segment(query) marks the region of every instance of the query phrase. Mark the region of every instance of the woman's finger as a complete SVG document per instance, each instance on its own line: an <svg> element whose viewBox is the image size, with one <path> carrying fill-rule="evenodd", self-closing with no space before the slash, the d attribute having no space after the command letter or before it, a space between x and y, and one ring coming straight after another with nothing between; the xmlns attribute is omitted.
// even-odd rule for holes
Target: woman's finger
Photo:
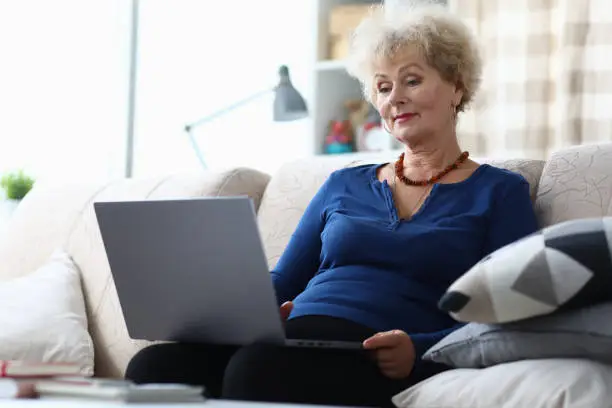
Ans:
<svg viewBox="0 0 612 408"><path fill-rule="evenodd" d="M395 360L396 358L396 352L394 349L390 348L385 348L381 349L378 349L376 354L378 362L391 362Z"/></svg>
<svg viewBox="0 0 612 408"><path fill-rule="evenodd" d="M391 368L393 369L389 369L381 370L381 371L384 375L390 378L395 379L403 378L403 374L397 369Z"/></svg>
<svg viewBox="0 0 612 408"><path fill-rule="evenodd" d="M378 365L379 369L384 372L389 371L393 371L397 369L397 364L396 364L393 362L379 362Z"/></svg>
<svg viewBox="0 0 612 408"><path fill-rule="evenodd" d="M367 349L376 349L396 346L398 344L400 335L398 335L399 331L395 331L380 332L367 339L363 343L363 347Z"/></svg>

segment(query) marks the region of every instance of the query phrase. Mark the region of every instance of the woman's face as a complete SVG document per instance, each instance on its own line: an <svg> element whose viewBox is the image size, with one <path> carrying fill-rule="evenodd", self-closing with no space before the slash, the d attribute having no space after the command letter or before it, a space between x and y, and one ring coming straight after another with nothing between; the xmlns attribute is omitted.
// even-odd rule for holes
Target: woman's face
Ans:
<svg viewBox="0 0 612 408"><path fill-rule="evenodd" d="M428 65L420 53L412 49L408 49L404 52L397 54L393 60L384 60L374 66L373 101L387 127L395 138L401 142L413 142L442 133L450 127L454 128L455 107L459 104L462 94L454 84L444 81L436 70Z"/></svg>

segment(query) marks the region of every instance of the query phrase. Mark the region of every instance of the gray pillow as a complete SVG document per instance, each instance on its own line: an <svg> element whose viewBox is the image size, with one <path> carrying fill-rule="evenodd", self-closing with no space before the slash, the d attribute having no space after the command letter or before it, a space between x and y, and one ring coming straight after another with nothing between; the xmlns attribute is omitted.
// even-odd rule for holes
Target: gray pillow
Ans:
<svg viewBox="0 0 612 408"><path fill-rule="evenodd" d="M481 368L518 360L556 358L582 358L612 364L612 302L607 302L585 308L548 315L506 324L492 324L470 323L455 331L430 348L424 355L424 359L448 365L455 368Z"/></svg>

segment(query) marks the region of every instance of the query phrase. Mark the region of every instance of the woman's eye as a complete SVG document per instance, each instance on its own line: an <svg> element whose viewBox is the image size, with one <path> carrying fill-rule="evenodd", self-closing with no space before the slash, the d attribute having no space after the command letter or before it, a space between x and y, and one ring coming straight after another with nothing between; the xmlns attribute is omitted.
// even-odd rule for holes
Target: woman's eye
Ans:
<svg viewBox="0 0 612 408"><path fill-rule="evenodd" d="M386 86L381 86L383 87L379 87L378 92L381 93L386 93L390 92L391 88Z"/></svg>
<svg viewBox="0 0 612 408"><path fill-rule="evenodd" d="M406 82L408 86L416 86L420 84L422 82L418 79L410 79L406 81Z"/></svg>

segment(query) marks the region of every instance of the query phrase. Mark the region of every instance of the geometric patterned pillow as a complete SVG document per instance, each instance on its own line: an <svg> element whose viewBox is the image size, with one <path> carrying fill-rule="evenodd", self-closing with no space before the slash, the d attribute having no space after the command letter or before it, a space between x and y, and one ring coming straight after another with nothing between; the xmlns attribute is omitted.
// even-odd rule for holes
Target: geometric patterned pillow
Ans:
<svg viewBox="0 0 612 408"><path fill-rule="evenodd" d="M612 217L571 220L547 227L502 248L485 257L451 285L439 301L439 308L447 312L455 319L462 322L503 323L549 314L559 310L571 310L612 300Z"/></svg>

